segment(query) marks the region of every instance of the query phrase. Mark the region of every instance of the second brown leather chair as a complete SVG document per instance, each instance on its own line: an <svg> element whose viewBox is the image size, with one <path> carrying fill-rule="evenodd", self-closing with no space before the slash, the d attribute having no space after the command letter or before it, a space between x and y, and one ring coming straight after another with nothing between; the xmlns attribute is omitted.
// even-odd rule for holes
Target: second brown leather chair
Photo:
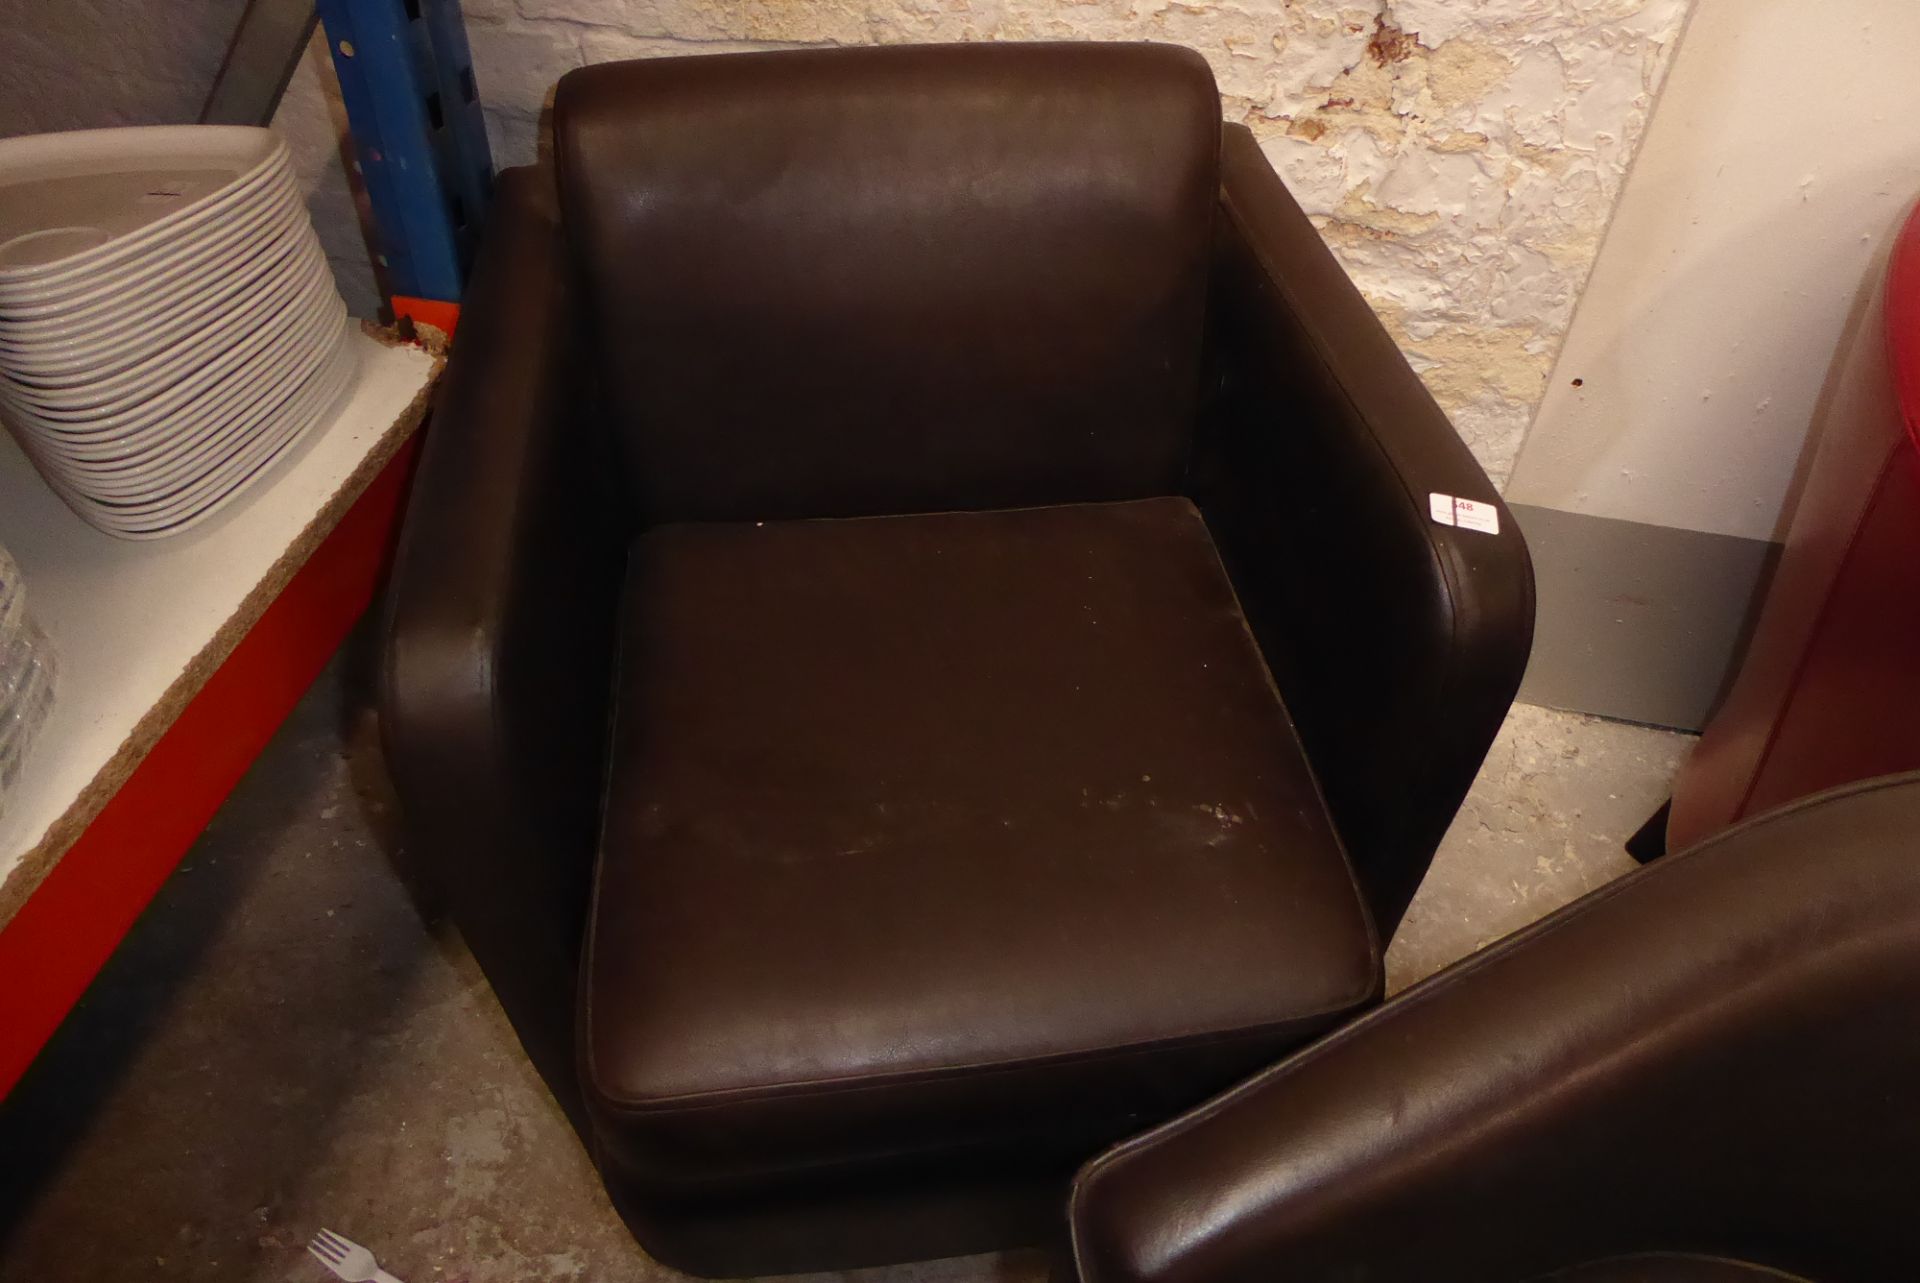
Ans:
<svg viewBox="0 0 1920 1283"><path fill-rule="evenodd" d="M1790 806L1621 879L1435 976L1198 1110L1103 1155L1077 1179L1071 1230L1080 1283L1514 1283L1551 1274L1553 1283L1900 1283L1920 1275L1920 1221L1912 1211L1920 1138L1920 775L1875 780Z"/></svg>
<svg viewBox="0 0 1920 1283"><path fill-rule="evenodd" d="M1527 552L1492 487L1242 127L1221 128L1215 85L1199 57L1167 46L1009 45L716 56L585 68L558 88L555 166L505 174L416 486L396 580L383 723L416 842L447 882L456 919L530 1052L587 1137L614 1198L651 1252L699 1273L753 1273L941 1255L1051 1235L1072 1168L1102 1147L1189 1107L1378 1001L1381 953L1509 705L1531 638Z"/></svg>

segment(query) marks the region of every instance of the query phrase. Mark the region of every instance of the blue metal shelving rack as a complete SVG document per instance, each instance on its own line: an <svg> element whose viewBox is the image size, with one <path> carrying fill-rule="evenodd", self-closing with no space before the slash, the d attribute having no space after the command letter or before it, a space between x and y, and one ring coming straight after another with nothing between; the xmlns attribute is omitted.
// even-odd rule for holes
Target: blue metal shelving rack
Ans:
<svg viewBox="0 0 1920 1283"><path fill-rule="evenodd" d="M379 255L390 294L457 303L492 184L493 170L473 68L458 0L316 0L346 107L363 184L373 207Z"/></svg>

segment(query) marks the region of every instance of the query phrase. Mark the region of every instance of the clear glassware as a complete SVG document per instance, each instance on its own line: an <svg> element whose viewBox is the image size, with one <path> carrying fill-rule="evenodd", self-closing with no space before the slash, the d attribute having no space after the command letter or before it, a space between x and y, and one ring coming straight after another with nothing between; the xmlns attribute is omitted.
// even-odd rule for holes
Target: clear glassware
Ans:
<svg viewBox="0 0 1920 1283"><path fill-rule="evenodd" d="M15 636L24 624L24 584L22 572L4 546L0 544L0 643L5 643Z"/></svg>
<svg viewBox="0 0 1920 1283"><path fill-rule="evenodd" d="M10 791L17 780L34 738L50 715L54 699L55 659L46 634L34 623L27 610L25 589L20 569L4 548L0 546L0 812L4 812Z"/></svg>

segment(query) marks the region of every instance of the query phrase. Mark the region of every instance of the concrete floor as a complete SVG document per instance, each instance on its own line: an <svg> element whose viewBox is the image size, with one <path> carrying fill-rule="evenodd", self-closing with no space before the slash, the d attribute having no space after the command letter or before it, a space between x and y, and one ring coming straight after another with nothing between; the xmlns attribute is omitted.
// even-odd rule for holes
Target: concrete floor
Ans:
<svg viewBox="0 0 1920 1283"><path fill-rule="evenodd" d="M336 666L310 694L195 847L24 1082L0 1108L0 1283L124 1283L127 1279L320 1283L329 1276L301 1248L317 1227L330 1226L369 1245L405 1283L531 1283L535 1280L641 1281L673 1277L638 1251L611 1210L571 1132L519 1052L477 969L452 937L426 927L395 869L406 867L358 684ZM1389 955L1390 982L1398 988L1631 868L1619 844L1658 804L1689 737L1522 706L1513 713ZM1010 1253L866 1273L865 1283L1040 1283L1046 1264L1038 1255Z"/></svg>

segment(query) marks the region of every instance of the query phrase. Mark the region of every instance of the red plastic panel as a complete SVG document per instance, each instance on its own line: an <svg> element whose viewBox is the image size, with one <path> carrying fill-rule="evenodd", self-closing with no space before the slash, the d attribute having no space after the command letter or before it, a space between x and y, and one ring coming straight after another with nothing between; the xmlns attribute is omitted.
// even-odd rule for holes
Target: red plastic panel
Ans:
<svg viewBox="0 0 1920 1283"><path fill-rule="evenodd" d="M1912 450L1890 450L1853 544L1841 566L1735 820L1755 815L1826 788L1882 774L1920 768L1920 475Z"/></svg>
<svg viewBox="0 0 1920 1283"><path fill-rule="evenodd" d="M16 915L0 931L0 1097L9 1092L159 888L371 602L388 560L419 441L417 433L386 466Z"/></svg>
<svg viewBox="0 0 1920 1283"><path fill-rule="evenodd" d="M1884 284L1885 371L1876 360L1851 366L1855 379L1872 378L1874 387L1847 385L1837 395L1849 408L1826 421L1768 596L1736 682L1677 779L1667 837L1672 849L1691 845L1738 821L1824 788L1879 774L1920 768L1920 451L1920 281L1920 208L1916 208L1896 242Z"/></svg>

